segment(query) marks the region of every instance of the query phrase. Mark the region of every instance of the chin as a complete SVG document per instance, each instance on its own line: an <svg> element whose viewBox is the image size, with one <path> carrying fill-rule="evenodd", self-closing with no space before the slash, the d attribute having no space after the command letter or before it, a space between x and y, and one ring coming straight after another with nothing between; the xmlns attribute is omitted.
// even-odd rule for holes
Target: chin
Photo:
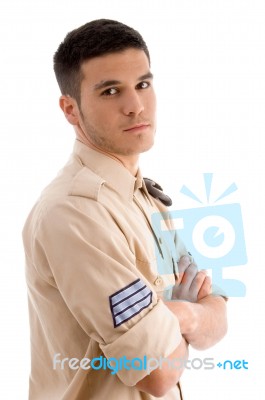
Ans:
<svg viewBox="0 0 265 400"><path fill-rule="evenodd" d="M150 143L149 146L147 146L143 147L140 151L139 149L139 154L142 153L144 153L148 151L153 147L154 143L154 141L151 145Z"/></svg>
<svg viewBox="0 0 265 400"><path fill-rule="evenodd" d="M149 138L151 139L147 141L149 142L143 143L142 144L140 147L139 153L143 153L148 151L153 147L154 143L154 137L151 137L153 138Z"/></svg>
<svg viewBox="0 0 265 400"><path fill-rule="evenodd" d="M123 150L119 151L120 154L126 156L140 155L139 154L149 151L153 146L154 144L154 136L147 138L140 134L138 137L139 141L138 139L137 143L131 144L131 146L129 147L125 146L124 145Z"/></svg>

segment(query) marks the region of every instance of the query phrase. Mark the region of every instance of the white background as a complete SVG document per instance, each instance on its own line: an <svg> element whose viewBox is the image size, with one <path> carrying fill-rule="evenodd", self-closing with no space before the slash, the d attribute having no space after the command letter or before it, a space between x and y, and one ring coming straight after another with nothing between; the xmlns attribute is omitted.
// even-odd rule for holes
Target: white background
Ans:
<svg viewBox="0 0 265 400"><path fill-rule="evenodd" d="M148 44L151 54L159 107L157 139L154 149L142 157L142 169L145 175L157 180L174 200L174 208L197 207L195 203L179 193L181 186L186 183L200 198L204 196L202 173L214 172L213 189L218 196L234 181L239 189L223 202L240 202L242 210L248 257L247 266L226 269L224 275L244 281L247 286L247 297L229 300L229 331L227 337L215 347L199 354L192 352L190 357L214 357L216 361L243 359L249 361L249 370L200 370L186 371L182 379L186 400L239 399L260 399L264 397L264 329L261 324L264 319L264 199L265 71L265 2L261 0L190 0L160 1L152 0L42 1L2 1L0 7L1 94L0 98L1 128L0 166L1 170L1 292L1 339L0 358L1 374L0 399L26 399L29 368L29 337L26 290L24 278L24 259L21 238L21 231L25 218L42 188L51 180L67 159L71 151L74 135L71 126L67 124L58 106L59 91L52 71L52 56L67 32L88 21L97 18L110 18L119 20L139 30Z"/></svg>

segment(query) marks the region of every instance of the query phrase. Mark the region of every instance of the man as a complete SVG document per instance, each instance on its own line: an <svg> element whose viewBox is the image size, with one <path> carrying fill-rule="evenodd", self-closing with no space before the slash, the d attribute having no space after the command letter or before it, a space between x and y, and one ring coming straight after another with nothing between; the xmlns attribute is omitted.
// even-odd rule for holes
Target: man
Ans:
<svg viewBox="0 0 265 400"><path fill-rule="evenodd" d="M158 186L143 180L138 166L139 154L152 148L156 127L156 103L148 49L140 34L126 25L110 20L96 20L69 33L54 55L54 69L61 91L60 106L67 120L74 127L76 139L72 156L58 176L44 191L28 217L23 232L26 260L26 274L29 296L32 364L29 399L34 400L92 400L96 399L149 400L159 397L166 400L181 399L179 382L184 363L178 368L172 368L170 361L188 359L188 344L200 349L207 348L222 338L226 330L226 306L223 297L210 294L211 282L204 272L197 270L184 246L174 232L169 220L164 219L175 243L173 250L162 235L158 235L151 222L151 213L166 212L167 197L160 191ZM155 250L158 250L167 273L160 274ZM144 361L167 359L158 368L156 364L147 369ZM172 297L163 296L173 286Z"/></svg>

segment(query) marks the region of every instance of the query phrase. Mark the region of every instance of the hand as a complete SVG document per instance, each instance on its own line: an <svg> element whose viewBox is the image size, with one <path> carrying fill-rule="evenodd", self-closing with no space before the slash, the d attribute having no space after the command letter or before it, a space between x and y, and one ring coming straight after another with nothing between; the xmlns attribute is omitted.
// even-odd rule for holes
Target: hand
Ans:
<svg viewBox="0 0 265 400"><path fill-rule="evenodd" d="M199 301L203 299L204 297L209 296L212 292L212 284L211 279L210 277L206 275L204 280L200 289L197 297L197 301Z"/></svg>
<svg viewBox="0 0 265 400"><path fill-rule="evenodd" d="M179 278L173 290L172 299L189 301L194 303L211 293L211 279L206 274L205 270L198 271L197 265L194 263L190 263L190 258L187 256L182 256L178 264L179 274Z"/></svg>

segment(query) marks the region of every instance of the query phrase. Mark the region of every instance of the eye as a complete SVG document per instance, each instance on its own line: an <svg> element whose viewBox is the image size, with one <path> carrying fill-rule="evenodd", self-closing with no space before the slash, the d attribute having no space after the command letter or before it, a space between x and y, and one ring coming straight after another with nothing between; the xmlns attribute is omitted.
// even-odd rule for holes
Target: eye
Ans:
<svg viewBox="0 0 265 400"><path fill-rule="evenodd" d="M140 82L137 86L137 88L142 89L146 89L151 86L150 82L144 81L142 82Z"/></svg>
<svg viewBox="0 0 265 400"><path fill-rule="evenodd" d="M100 95L107 96L112 96L118 93L118 90L115 88L110 88L106 90Z"/></svg>

